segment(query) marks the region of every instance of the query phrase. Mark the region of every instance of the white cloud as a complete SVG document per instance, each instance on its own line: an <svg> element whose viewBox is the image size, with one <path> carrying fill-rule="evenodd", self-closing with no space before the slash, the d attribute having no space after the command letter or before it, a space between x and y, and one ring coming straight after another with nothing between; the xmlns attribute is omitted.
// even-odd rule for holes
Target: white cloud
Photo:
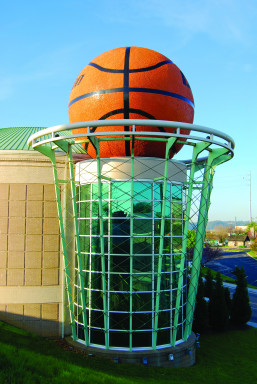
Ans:
<svg viewBox="0 0 257 384"><path fill-rule="evenodd" d="M139 7L141 17L156 19L166 27L177 28L182 34L195 36L195 34L202 33L208 35L211 39L226 42L235 42L247 45L253 39L256 37L252 32L256 25L255 21L257 13L257 6L254 0L246 0L243 2L240 0L198 0L194 1L190 0L184 0L180 1L174 0L142 0L137 2L137 7Z"/></svg>

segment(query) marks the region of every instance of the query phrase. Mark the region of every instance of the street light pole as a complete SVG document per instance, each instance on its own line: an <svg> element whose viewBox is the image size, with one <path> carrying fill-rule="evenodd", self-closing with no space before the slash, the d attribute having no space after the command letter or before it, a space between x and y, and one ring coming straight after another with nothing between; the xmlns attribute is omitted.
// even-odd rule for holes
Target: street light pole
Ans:
<svg viewBox="0 0 257 384"><path fill-rule="evenodd" d="M249 208L250 218L250 222L252 222L252 218L251 205L251 171L249 171Z"/></svg>

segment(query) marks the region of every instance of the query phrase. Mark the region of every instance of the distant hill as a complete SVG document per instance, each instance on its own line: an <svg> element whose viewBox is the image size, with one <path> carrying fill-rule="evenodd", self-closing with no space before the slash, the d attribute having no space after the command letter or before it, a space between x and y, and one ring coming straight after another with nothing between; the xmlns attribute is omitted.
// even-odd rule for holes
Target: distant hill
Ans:
<svg viewBox="0 0 257 384"><path fill-rule="evenodd" d="M216 226L229 227L231 227L230 226L234 228L235 226L235 221L225 221L218 220L214 221L208 221L206 230L213 230ZM248 221L237 221L236 224L238 226L245 226L250 222Z"/></svg>

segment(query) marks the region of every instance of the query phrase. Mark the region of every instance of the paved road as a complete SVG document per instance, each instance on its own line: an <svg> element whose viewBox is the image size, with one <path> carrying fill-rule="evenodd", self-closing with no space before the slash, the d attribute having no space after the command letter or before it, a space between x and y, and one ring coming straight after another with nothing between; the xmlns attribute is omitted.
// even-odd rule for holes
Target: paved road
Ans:
<svg viewBox="0 0 257 384"><path fill-rule="evenodd" d="M225 250L227 251L222 251L221 256L212 261L208 262L206 266L229 277L236 278L232 273L236 266L243 266L245 270L247 277L248 283L257 287L257 259L248 256L245 250L241 251L235 251Z"/></svg>

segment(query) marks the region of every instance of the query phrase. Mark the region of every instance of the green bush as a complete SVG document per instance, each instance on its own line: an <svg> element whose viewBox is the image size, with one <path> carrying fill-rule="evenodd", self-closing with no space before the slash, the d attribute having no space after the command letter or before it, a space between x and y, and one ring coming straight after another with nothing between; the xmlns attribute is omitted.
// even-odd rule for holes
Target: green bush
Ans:
<svg viewBox="0 0 257 384"><path fill-rule="evenodd" d="M229 288L225 287L227 288L224 288L225 299L229 315L230 317L231 313L232 302L230 293Z"/></svg>
<svg viewBox="0 0 257 384"><path fill-rule="evenodd" d="M193 329L194 332L201 333L207 330L208 326L208 305L205 299L205 293L204 295L205 289L203 279L204 278L200 277L199 280L197 295L196 300L195 310L194 314Z"/></svg>
<svg viewBox="0 0 257 384"><path fill-rule="evenodd" d="M252 251L257 252L257 240L255 240L251 245L250 247Z"/></svg>
<svg viewBox="0 0 257 384"><path fill-rule="evenodd" d="M222 280L219 273L217 273L213 291L209 303L209 321L211 326L214 331L223 331L228 328L229 320L229 311L227 305L225 296L225 292Z"/></svg>
<svg viewBox="0 0 257 384"><path fill-rule="evenodd" d="M204 291L205 297L211 298L213 291L213 277L212 273L210 269L208 269L206 274L205 277Z"/></svg>
<svg viewBox="0 0 257 384"><path fill-rule="evenodd" d="M236 277L236 281L237 287L232 299L231 310L231 319L232 323L241 326L245 325L251 318L252 312L249 300L246 275L243 267L236 267L233 273Z"/></svg>

